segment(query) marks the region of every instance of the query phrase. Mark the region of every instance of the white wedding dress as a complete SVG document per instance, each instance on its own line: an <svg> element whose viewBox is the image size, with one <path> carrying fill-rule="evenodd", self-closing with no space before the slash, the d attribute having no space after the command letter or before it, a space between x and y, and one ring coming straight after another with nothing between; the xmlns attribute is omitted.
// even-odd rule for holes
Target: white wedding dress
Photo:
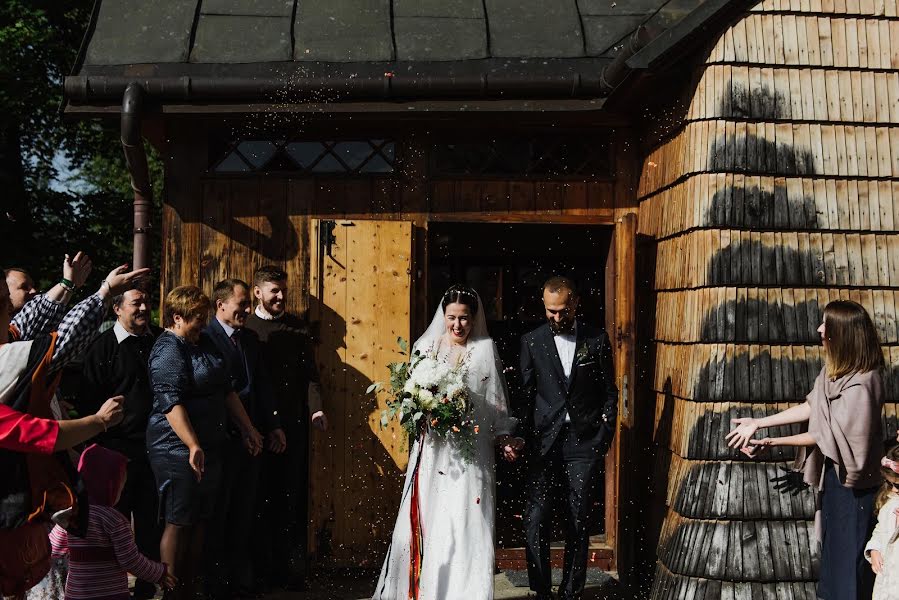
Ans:
<svg viewBox="0 0 899 600"><path fill-rule="evenodd" d="M508 416L508 394L501 365L493 342L487 334L486 323L479 299L479 311L464 351L467 368L466 382L470 395L475 423L479 426L472 458L467 460L461 456L458 445L429 432L413 443L398 515L390 546L372 600L493 600L495 528L495 436L512 432L517 420ZM412 348L452 360L456 357L443 340L445 330L443 312L439 306L431 326ZM411 575L412 537L412 490L416 467L418 474L418 509L421 534L421 568L416 591Z"/></svg>

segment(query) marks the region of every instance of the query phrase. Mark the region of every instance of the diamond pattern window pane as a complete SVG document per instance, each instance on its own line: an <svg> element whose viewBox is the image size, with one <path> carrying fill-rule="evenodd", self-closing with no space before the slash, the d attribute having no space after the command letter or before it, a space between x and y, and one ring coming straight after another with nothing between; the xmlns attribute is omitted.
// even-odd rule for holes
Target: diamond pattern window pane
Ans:
<svg viewBox="0 0 899 600"><path fill-rule="evenodd" d="M254 169L259 169L267 163L277 151L278 147L275 143L268 141L261 141L256 140L242 142L238 145L237 149L248 161Z"/></svg>
<svg viewBox="0 0 899 600"><path fill-rule="evenodd" d="M368 173L387 173L392 172L393 166L379 154L375 154L364 166L364 171Z"/></svg>
<svg viewBox="0 0 899 600"><path fill-rule="evenodd" d="M247 172L251 170L250 165L235 152L228 155L215 167L215 171L224 173L231 172Z"/></svg>
<svg viewBox="0 0 899 600"><path fill-rule="evenodd" d="M324 145L319 142L295 142L287 145L287 152L296 162L299 167L304 169L309 167L316 162L319 157L326 151Z"/></svg>
<svg viewBox="0 0 899 600"><path fill-rule="evenodd" d="M290 140L265 140L253 139L227 143L223 140L210 145L210 155L219 157L212 163L211 169L217 172L276 172L359 175L392 173L395 169L395 142L386 140L347 140L325 141Z"/></svg>
<svg viewBox="0 0 899 600"><path fill-rule="evenodd" d="M346 171L346 168L337 159L333 154L327 153L316 164L312 166L311 171L317 173L338 173Z"/></svg>
<svg viewBox="0 0 899 600"><path fill-rule="evenodd" d="M337 156L351 169L355 171L371 156L374 151L372 145L368 142L340 142L335 145L332 152Z"/></svg>

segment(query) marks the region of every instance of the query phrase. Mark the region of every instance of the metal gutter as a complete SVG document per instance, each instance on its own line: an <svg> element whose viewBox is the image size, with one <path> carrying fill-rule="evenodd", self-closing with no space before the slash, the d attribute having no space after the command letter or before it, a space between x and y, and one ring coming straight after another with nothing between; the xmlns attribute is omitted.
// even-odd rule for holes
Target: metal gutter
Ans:
<svg viewBox="0 0 899 600"><path fill-rule="evenodd" d="M143 105L143 91L140 85L132 83L127 86L122 95L121 122L121 142L131 182L134 197L133 206L133 258L132 269L149 267L149 233L153 191L150 179L146 153L141 133L141 120Z"/></svg>
<svg viewBox="0 0 899 600"><path fill-rule="evenodd" d="M457 76L404 76L386 72L381 76L348 78L314 77L294 79L279 77L229 77L207 76L146 77L120 75L80 75L65 77L64 88L66 99L77 104L119 99L130 84L137 83L147 96L159 101L201 101L268 100L274 103L335 102L367 100L441 99L464 98L478 99L559 98L597 97L602 94L599 78L586 78L580 74L499 76L494 77L489 74Z"/></svg>
<svg viewBox="0 0 899 600"><path fill-rule="evenodd" d="M603 69L600 75L600 83L603 96L608 96L620 85L626 80L632 69L628 64L628 60L653 40L653 35L642 24L627 40L610 64Z"/></svg>
<svg viewBox="0 0 899 600"><path fill-rule="evenodd" d="M643 48L626 61L627 67L633 70L656 70L684 56L698 39L701 33L706 33L708 29L729 18L735 13L746 9L757 3L757 0L706 0L679 21L652 40ZM719 33L721 27L715 27L714 32Z"/></svg>

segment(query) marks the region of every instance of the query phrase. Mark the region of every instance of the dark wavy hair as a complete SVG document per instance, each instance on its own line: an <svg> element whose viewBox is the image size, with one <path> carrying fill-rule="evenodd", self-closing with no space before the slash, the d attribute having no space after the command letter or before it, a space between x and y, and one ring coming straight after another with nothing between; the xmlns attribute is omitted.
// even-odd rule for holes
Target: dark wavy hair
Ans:
<svg viewBox="0 0 899 600"><path fill-rule="evenodd" d="M452 286L444 293L441 304L444 313L447 306L454 303L463 304L469 308L472 318L478 313L478 296L474 289L460 284L457 284Z"/></svg>

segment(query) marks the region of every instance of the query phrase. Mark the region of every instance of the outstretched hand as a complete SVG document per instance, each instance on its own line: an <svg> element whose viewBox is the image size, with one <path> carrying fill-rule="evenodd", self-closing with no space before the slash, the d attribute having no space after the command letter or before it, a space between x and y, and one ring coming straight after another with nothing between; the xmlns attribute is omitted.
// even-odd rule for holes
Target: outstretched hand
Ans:
<svg viewBox="0 0 899 600"><path fill-rule="evenodd" d="M736 427L725 436L729 447L742 449L749 445L751 439L756 432L758 427L754 418L738 418L730 420Z"/></svg>
<svg viewBox="0 0 899 600"><path fill-rule="evenodd" d="M128 265L124 264L117 267L110 272L104 280L105 286L101 286L101 294L104 287L108 287L108 292L113 296L119 295L127 290L138 281L150 272L150 268L137 269L129 272L127 271Z"/></svg>
<svg viewBox="0 0 899 600"><path fill-rule="evenodd" d="M756 458L768 450L774 445L774 439L767 437L760 439L750 439L747 446L740 448L740 452L750 458Z"/></svg>

